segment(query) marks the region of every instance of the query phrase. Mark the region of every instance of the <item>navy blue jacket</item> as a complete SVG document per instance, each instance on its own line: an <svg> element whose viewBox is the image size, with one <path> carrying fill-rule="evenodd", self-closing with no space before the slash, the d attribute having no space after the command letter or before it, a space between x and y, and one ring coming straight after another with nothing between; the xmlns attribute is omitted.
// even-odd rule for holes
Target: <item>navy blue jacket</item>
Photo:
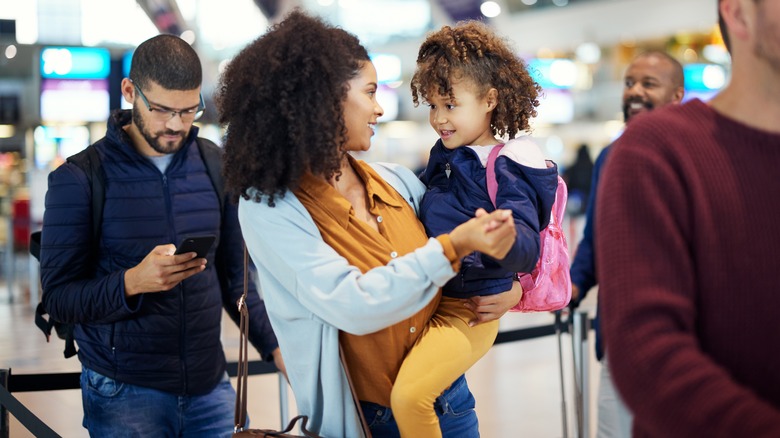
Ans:
<svg viewBox="0 0 780 438"><path fill-rule="evenodd" d="M224 376L226 363L220 336L223 306L236 322L239 318L236 303L243 291L243 241L238 222L236 205L226 201L224 211L220 211L220 203L195 141L198 129L193 127L183 147L175 153L164 175L149 159L137 153L122 127L130 122L130 111L115 111L109 120L106 136L95 144L105 177L105 199L99 246L93 242L91 190L86 173L74 164L65 163L50 174L43 223L41 253L41 271L44 305L51 317L62 322L76 323L75 338L79 348L78 356L84 366L119 381L182 395L196 395L210 392ZM217 241L208 254L206 269L185 280L170 291L145 294L125 299L124 276L126 271L140 263L155 246L172 243L178 245L185 236L216 234ZM253 283L249 288L250 339L266 360L277 346L263 303Z"/></svg>
<svg viewBox="0 0 780 438"><path fill-rule="evenodd" d="M590 289L598 283L596 265L594 231L597 190L601 172L611 149L611 145L603 149L596 160L593 171L592 180L588 204L586 212L586 221L583 233L583 237L576 250L574 258L570 268L571 282L578 287L580 292L577 302L572 302L572 307L576 307L585 297ZM597 313L593 325L596 337L596 355L599 360L603 357L603 341L599 326L599 316L597 307Z"/></svg>
<svg viewBox="0 0 780 438"><path fill-rule="evenodd" d="M467 255L462 261L460 272L443 287L443 295L460 298L501 293L511 289L515 272L530 272L536 264L540 254L539 233L549 222L557 185L557 166L544 169L536 169L521 165L504 156L498 156L495 165L498 187L496 201L498 208L512 210L517 233L517 237L512 248L502 261L477 252ZM461 147L451 150L445 148L440 139L432 148L427 166L421 175L421 179L428 189L421 202L420 217L429 236L435 236L452 231L455 227L472 218L478 208L483 208L489 212L496 210L487 194L486 171L476 153L468 147ZM445 173L449 166L450 174Z"/></svg>

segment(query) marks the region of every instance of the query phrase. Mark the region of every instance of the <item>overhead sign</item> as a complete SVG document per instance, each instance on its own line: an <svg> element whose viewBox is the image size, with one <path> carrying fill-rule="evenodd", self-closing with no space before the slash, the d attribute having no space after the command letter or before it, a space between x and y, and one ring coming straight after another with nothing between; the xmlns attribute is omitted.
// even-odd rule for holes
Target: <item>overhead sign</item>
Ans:
<svg viewBox="0 0 780 438"><path fill-rule="evenodd" d="M78 47L45 47L41 50L40 69L42 78L67 79L103 79L108 78L110 71L110 53L108 49L104 48Z"/></svg>

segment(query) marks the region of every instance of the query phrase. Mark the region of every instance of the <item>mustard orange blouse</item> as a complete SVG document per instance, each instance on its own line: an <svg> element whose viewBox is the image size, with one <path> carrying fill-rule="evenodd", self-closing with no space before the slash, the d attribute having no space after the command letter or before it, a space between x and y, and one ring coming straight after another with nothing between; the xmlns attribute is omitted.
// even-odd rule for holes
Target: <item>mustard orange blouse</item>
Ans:
<svg viewBox="0 0 780 438"><path fill-rule="evenodd" d="M324 179L310 174L304 175L298 188L294 193L310 214L321 233L324 241L364 273L373 268L386 265L392 260L425 245L428 239L412 207L366 163L349 157L350 163L365 184L368 210L377 218L378 232L361 219L356 217L351 204ZM435 311L440 299L440 294L416 315L370 335L356 336L341 331L340 341L344 349L347 365L359 399L389 407L392 386L404 358ZM437 236L455 271L459 269L457 255L448 235Z"/></svg>

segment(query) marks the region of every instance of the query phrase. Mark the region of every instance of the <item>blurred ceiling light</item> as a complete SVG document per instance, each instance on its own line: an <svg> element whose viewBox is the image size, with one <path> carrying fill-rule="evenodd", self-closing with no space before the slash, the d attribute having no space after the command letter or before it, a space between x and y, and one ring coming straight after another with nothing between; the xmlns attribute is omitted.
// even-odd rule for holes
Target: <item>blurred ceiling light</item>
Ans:
<svg viewBox="0 0 780 438"><path fill-rule="evenodd" d="M486 17L491 18L497 17L501 12L501 8L499 4L494 1L487 1L481 4L480 9L481 13Z"/></svg>
<svg viewBox="0 0 780 438"><path fill-rule="evenodd" d="M577 47L575 51L577 59L582 62L588 64L594 64L599 62L601 56L601 52L600 47L596 44L592 42L586 42L581 44Z"/></svg>
<svg viewBox="0 0 780 438"><path fill-rule="evenodd" d="M370 54L370 57L376 69L378 82L381 83L392 82L400 80L402 75L402 70L401 59L397 55L376 53L378 54Z"/></svg>
<svg viewBox="0 0 780 438"><path fill-rule="evenodd" d="M560 87L571 87L575 83L577 76L577 70L576 66L572 61L565 59L561 59L553 62L550 66L549 72L552 83Z"/></svg>
<svg viewBox="0 0 780 438"><path fill-rule="evenodd" d="M531 6L537 3L537 0L521 0L523 4L530 6Z"/></svg>
<svg viewBox="0 0 780 438"><path fill-rule="evenodd" d="M554 0L552 1L554 5L561 7L568 5L569 1L567 0Z"/></svg>
<svg viewBox="0 0 780 438"><path fill-rule="evenodd" d="M719 44L708 44L703 49L703 56L710 61L721 64L726 64L730 62L730 57L728 52L725 47Z"/></svg>
<svg viewBox="0 0 780 438"><path fill-rule="evenodd" d="M17 49L15 45L12 44L5 48L5 55L7 59L12 59L16 56L17 52Z"/></svg>
<svg viewBox="0 0 780 438"><path fill-rule="evenodd" d="M6 124L2 125L0 125L0 138L10 138L14 136L15 134L15 130L14 125Z"/></svg>
<svg viewBox="0 0 780 438"><path fill-rule="evenodd" d="M683 54L683 58L686 63L694 63L698 61L698 55L695 50L691 48L688 48L684 50Z"/></svg>
<svg viewBox="0 0 780 438"><path fill-rule="evenodd" d="M709 65L704 68L702 76L702 81L705 86L711 90L719 90L725 85L726 81L726 75L724 70L721 66L717 65Z"/></svg>
<svg viewBox="0 0 780 438"><path fill-rule="evenodd" d="M180 38L189 44L192 45L194 44L196 38L195 33L191 30L185 30L180 36Z"/></svg>

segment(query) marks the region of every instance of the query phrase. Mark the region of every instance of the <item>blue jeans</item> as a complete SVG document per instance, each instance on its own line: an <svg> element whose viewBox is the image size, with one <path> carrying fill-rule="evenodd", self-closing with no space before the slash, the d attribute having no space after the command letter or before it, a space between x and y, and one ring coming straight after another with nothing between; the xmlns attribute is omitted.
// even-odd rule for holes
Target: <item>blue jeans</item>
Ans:
<svg viewBox="0 0 780 438"><path fill-rule="evenodd" d="M210 393L196 396L182 396L157 390L119 382L82 366L81 380L82 400L84 411L83 425L92 437L230 437L234 427L235 392L226 373L221 381Z"/></svg>
<svg viewBox="0 0 780 438"><path fill-rule="evenodd" d="M479 438L479 433L478 421L475 409L475 400L468 387L465 376L461 376L435 401L434 406L439 420L443 438ZM400 436L391 408L368 402L360 402L363 412L372 434L373 438L396 438Z"/></svg>

